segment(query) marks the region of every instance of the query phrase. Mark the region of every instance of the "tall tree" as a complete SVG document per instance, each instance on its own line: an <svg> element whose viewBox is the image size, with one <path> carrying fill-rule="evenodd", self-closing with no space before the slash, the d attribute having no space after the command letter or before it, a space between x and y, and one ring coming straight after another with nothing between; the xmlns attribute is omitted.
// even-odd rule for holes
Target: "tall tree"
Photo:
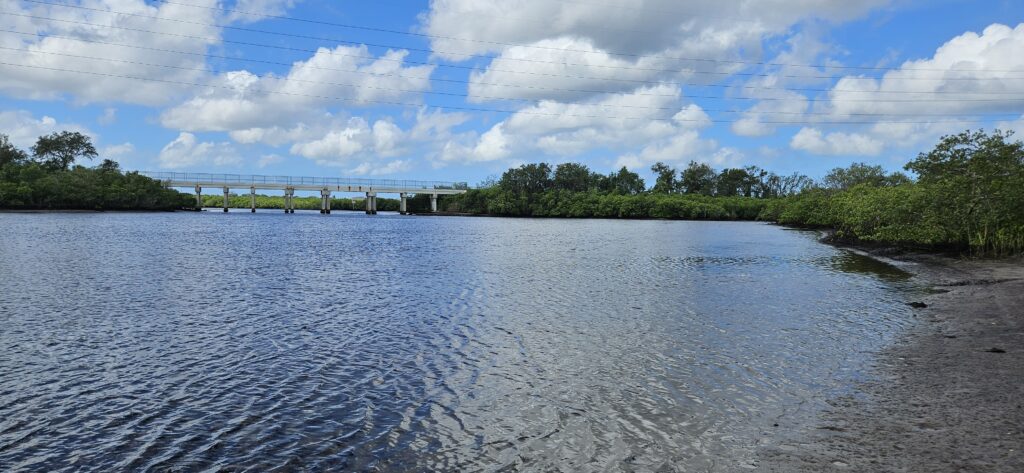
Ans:
<svg viewBox="0 0 1024 473"><path fill-rule="evenodd" d="M677 192L679 184L676 177L677 170L661 162L658 162L651 167L651 171L656 174L656 181L652 192L665 194Z"/></svg>
<svg viewBox="0 0 1024 473"><path fill-rule="evenodd" d="M834 168L824 177L822 182L827 189L845 190L858 185L864 184L876 187L895 185L908 181L905 175L898 173L887 175L882 166L876 165L872 166L865 163L854 163L846 168Z"/></svg>
<svg viewBox="0 0 1024 473"><path fill-rule="evenodd" d="M646 189L645 183L639 174L629 171L624 165L618 172L609 174L607 179L609 185L607 190L613 192L624 195L635 195L644 192Z"/></svg>
<svg viewBox="0 0 1024 473"><path fill-rule="evenodd" d="M48 168L54 170L66 170L80 158L93 159L99 155L87 135L77 132L62 131L62 132L39 137L36 144L31 148L35 159Z"/></svg>
<svg viewBox="0 0 1024 473"><path fill-rule="evenodd" d="M27 154L23 151L15 146L9 140L8 136L0 133L0 167L10 163L19 163L28 159Z"/></svg>
<svg viewBox="0 0 1024 473"><path fill-rule="evenodd" d="M715 190L717 174L713 168L708 164L691 161L687 167L681 174L680 188L684 193L691 194L713 195Z"/></svg>
<svg viewBox="0 0 1024 473"><path fill-rule="evenodd" d="M733 196L742 195L750 197L754 183L754 178L746 169L732 168L725 168L718 176L716 183L716 195L725 196Z"/></svg>
<svg viewBox="0 0 1024 473"><path fill-rule="evenodd" d="M556 166L553 179L555 188L575 192L585 192L593 187L597 184L592 180L593 176L588 167L582 164L574 163L564 163Z"/></svg>

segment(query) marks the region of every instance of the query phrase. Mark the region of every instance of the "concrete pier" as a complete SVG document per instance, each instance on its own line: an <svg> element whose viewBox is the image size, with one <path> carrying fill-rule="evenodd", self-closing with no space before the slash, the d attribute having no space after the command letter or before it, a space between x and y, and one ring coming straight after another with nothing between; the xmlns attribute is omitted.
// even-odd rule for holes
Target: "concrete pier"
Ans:
<svg viewBox="0 0 1024 473"><path fill-rule="evenodd" d="M436 213L438 209L437 207L437 203L438 195L436 194L431 194L430 200L431 210L432 213Z"/></svg>
<svg viewBox="0 0 1024 473"><path fill-rule="evenodd" d="M250 186L250 199L251 213L255 213L256 211L256 189L253 185L251 188Z"/></svg>
<svg viewBox="0 0 1024 473"><path fill-rule="evenodd" d="M404 193L400 193L400 214L402 215L406 215L408 214L407 207L407 193L402 192Z"/></svg>
<svg viewBox="0 0 1024 473"><path fill-rule="evenodd" d="M229 193L230 189L228 187L224 187L223 190L223 212L227 213L229 210Z"/></svg>
<svg viewBox="0 0 1024 473"><path fill-rule="evenodd" d="M294 213L294 189L289 187L285 189L285 198L284 202L285 208L285 213Z"/></svg>
<svg viewBox="0 0 1024 473"><path fill-rule="evenodd" d="M331 193L329 189L321 189L321 209L320 213L325 214L330 214L331 206Z"/></svg>
<svg viewBox="0 0 1024 473"><path fill-rule="evenodd" d="M202 190L201 186L197 184L195 187L196 199L196 209L201 210L203 206L202 198L201 194Z"/></svg>
<svg viewBox="0 0 1024 473"><path fill-rule="evenodd" d="M377 214L377 198L376 193L372 192L366 192L366 214L371 215Z"/></svg>

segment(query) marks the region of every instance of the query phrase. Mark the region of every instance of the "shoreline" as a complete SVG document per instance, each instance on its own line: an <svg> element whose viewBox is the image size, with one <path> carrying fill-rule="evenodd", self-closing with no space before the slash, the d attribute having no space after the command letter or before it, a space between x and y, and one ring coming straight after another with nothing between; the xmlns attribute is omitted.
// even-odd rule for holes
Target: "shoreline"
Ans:
<svg viewBox="0 0 1024 473"><path fill-rule="evenodd" d="M93 213L162 213L187 212L197 212L197 210L181 209L164 210L144 209L115 209L101 210L79 209L0 209L0 214L4 213L11 214L34 214L57 213L80 213L84 214Z"/></svg>
<svg viewBox="0 0 1024 473"><path fill-rule="evenodd" d="M926 306L914 308L916 322L873 358L869 379L854 385L851 394L827 400L829 407L796 435L783 435L759 450L758 470L776 472L959 472L963 471L1014 472L1024 471L1024 265L1022 258L987 259L962 259L934 254L873 252L871 248L844 247L896 265L914 275L928 291L917 299Z"/></svg>

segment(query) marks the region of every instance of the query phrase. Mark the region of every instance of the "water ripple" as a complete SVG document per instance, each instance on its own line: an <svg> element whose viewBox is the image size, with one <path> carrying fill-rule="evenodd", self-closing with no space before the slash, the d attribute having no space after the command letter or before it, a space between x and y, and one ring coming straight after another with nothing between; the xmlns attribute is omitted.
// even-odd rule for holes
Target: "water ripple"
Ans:
<svg viewBox="0 0 1024 473"><path fill-rule="evenodd" d="M752 223L639 222L428 218L272 213L0 215L5 234L0 255L0 471L220 471L425 470L730 471L742 463L759 443L765 427L781 416L812 415L826 395L849 388L868 356L906 323L907 274L816 242L812 236Z"/></svg>

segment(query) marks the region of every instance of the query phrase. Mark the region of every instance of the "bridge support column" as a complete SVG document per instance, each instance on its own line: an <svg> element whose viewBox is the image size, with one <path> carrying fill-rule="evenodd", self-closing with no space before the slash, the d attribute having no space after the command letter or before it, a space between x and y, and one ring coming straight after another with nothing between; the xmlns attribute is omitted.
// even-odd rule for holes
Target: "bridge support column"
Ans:
<svg viewBox="0 0 1024 473"><path fill-rule="evenodd" d="M250 201L251 213L255 213L256 211L256 191L255 187L250 187Z"/></svg>
<svg viewBox="0 0 1024 473"><path fill-rule="evenodd" d="M229 188L224 186L223 191L224 198L223 201L223 212L227 213L229 210Z"/></svg>
<svg viewBox="0 0 1024 473"><path fill-rule="evenodd" d="M201 193L202 192L202 188L199 184L195 186L196 200L196 209L201 211L203 206Z"/></svg>
<svg viewBox="0 0 1024 473"><path fill-rule="evenodd" d="M406 215L408 214L407 207L407 193L400 193L400 214L402 215Z"/></svg>
<svg viewBox="0 0 1024 473"><path fill-rule="evenodd" d="M293 198L294 190L290 188L286 188L285 191L284 201L285 213L294 213L294 203Z"/></svg>
<svg viewBox="0 0 1024 473"><path fill-rule="evenodd" d="M430 201L431 208L431 212L437 212L437 198L438 198L437 194L431 194Z"/></svg>
<svg viewBox="0 0 1024 473"><path fill-rule="evenodd" d="M375 193L371 192L366 192L366 214L371 215L377 214L377 198Z"/></svg>
<svg viewBox="0 0 1024 473"><path fill-rule="evenodd" d="M325 214L330 214L330 190L326 189L321 189L321 209L320 213Z"/></svg>

